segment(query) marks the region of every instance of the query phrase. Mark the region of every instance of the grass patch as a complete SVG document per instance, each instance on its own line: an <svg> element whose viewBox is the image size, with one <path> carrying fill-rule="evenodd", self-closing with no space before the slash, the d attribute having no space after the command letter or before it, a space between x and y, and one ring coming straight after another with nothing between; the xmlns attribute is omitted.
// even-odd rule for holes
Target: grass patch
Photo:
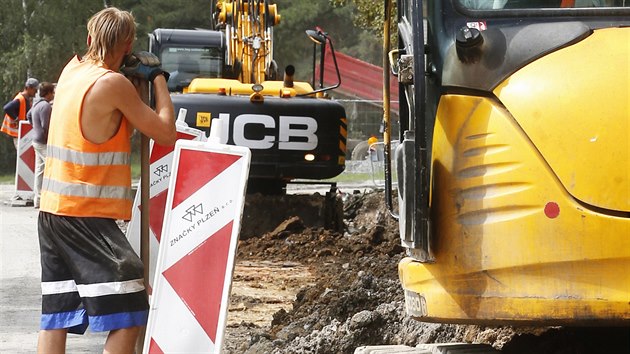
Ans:
<svg viewBox="0 0 630 354"><path fill-rule="evenodd" d="M373 179L372 178L371 174L367 173L343 173L333 178L324 180L324 181L329 182L358 182L365 181Z"/></svg>
<svg viewBox="0 0 630 354"><path fill-rule="evenodd" d="M13 173L11 174L0 174L0 184L13 184L15 181L15 174Z"/></svg>
<svg viewBox="0 0 630 354"><path fill-rule="evenodd" d="M132 161L131 166L131 175L132 181L139 180L141 176L141 165L139 161L133 162L135 161Z"/></svg>

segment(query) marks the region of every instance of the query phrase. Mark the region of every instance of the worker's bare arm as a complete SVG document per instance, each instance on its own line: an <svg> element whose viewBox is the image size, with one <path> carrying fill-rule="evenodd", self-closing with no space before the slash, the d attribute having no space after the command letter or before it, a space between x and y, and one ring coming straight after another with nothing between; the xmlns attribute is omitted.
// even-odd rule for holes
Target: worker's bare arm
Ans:
<svg viewBox="0 0 630 354"><path fill-rule="evenodd" d="M176 141L175 118L174 109L168 88L166 79L164 75L158 75L153 82L153 90L156 103L155 112L166 120L171 128L171 136L168 138L173 141L167 145L173 145Z"/></svg>
<svg viewBox="0 0 630 354"><path fill-rule="evenodd" d="M156 99L156 111L154 111L143 102L139 96L135 88L128 79L121 75L116 75L118 80L122 81L120 86L123 86L123 90L116 90L115 101L115 106L129 121L134 127L161 145L174 145L176 138L176 133L174 119L174 111L164 76L159 74L154 81L154 88Z"/></svg>
<svg viewBox="0 0 630 354"><path fill-rule="evenodd" d="M103 142L113 135L118 128L121 116L125 116L134 127L158 143L164 145L173 145L176 139L173 108L164 77L160 74L154 81L154 89L156 93L156 111L154 111L143 102L133 84L123 75L115 73L105 75L98 80L86 96L83 106L83 115L82 126L83 132L87 139L96 143Z"/></svg>

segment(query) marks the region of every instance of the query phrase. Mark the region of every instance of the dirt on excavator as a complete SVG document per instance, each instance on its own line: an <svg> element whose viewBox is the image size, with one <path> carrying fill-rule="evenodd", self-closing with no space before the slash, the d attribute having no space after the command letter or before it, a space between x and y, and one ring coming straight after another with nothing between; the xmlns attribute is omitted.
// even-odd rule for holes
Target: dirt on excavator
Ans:
<svg viewBox="0 0 630 354"><path fill-rule="evenodd" d="M229 354L240 353L253 354L286 353L353 353L355 348L366 345L400 344L414 346L422 343L445 342L460 342L485 343L510 354L630 353L630 328L590 328L530 327L524 328L422 323L407 317L404 312L404 296L398 280L397 264L405 253L399 242L397 223L390 217L384 205L383 192L364 191L360 193L341 193L337 195L343 202L343 226L340 231L307 225L298 215L280 222L268 232L242 239L239 244L223 352ZM281 203L267 208L251 208L245 211L244 219L259 220L261 225L271 219L274 208L281 207ZM287 208L300 208L298 203Z"/></svg>

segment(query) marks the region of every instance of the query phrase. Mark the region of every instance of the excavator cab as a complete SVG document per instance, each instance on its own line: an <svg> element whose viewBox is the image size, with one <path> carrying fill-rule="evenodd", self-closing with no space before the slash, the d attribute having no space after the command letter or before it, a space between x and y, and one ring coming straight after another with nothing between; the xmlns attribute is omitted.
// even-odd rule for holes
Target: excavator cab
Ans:
<svg viewBox="0 0 630 354"><path fill-rule="evenodd" d="M387 158L396 159L399 209L391 211L399 217L401 242L409 255L399 263L399 275L405 292L407 313L421 321L484 324L585 325L630 325L630 2L614 0L537 1L499 0L445 0L437 1L397 0L398 47L385 49L389 63L400 84L400 146Z"/></svg>
<svg viewBox="0 0 630 354"><path fill-rule="evenodd" d="M169 92L181 92L190 85L193 79L200 77L209 78L221 78L226 71L225 62L225 37L223 33L209 30L163 29L156 29L149 36L149 50L161 60L162 66L170 75L168 82Z"/></svg>

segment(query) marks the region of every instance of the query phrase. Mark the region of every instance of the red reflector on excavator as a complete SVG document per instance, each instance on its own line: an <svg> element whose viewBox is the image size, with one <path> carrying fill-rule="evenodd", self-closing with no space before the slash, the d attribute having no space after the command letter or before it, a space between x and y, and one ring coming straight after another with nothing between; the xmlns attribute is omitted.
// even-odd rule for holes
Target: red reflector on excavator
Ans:
<svg viewBox="0 0 630 354"><path fill-rule="evenodd" d="M556 202L550 202L545 205L544 212L546 216L552 219L557 218L555 217L559 216L560 211L559 206Z"/></svg>

